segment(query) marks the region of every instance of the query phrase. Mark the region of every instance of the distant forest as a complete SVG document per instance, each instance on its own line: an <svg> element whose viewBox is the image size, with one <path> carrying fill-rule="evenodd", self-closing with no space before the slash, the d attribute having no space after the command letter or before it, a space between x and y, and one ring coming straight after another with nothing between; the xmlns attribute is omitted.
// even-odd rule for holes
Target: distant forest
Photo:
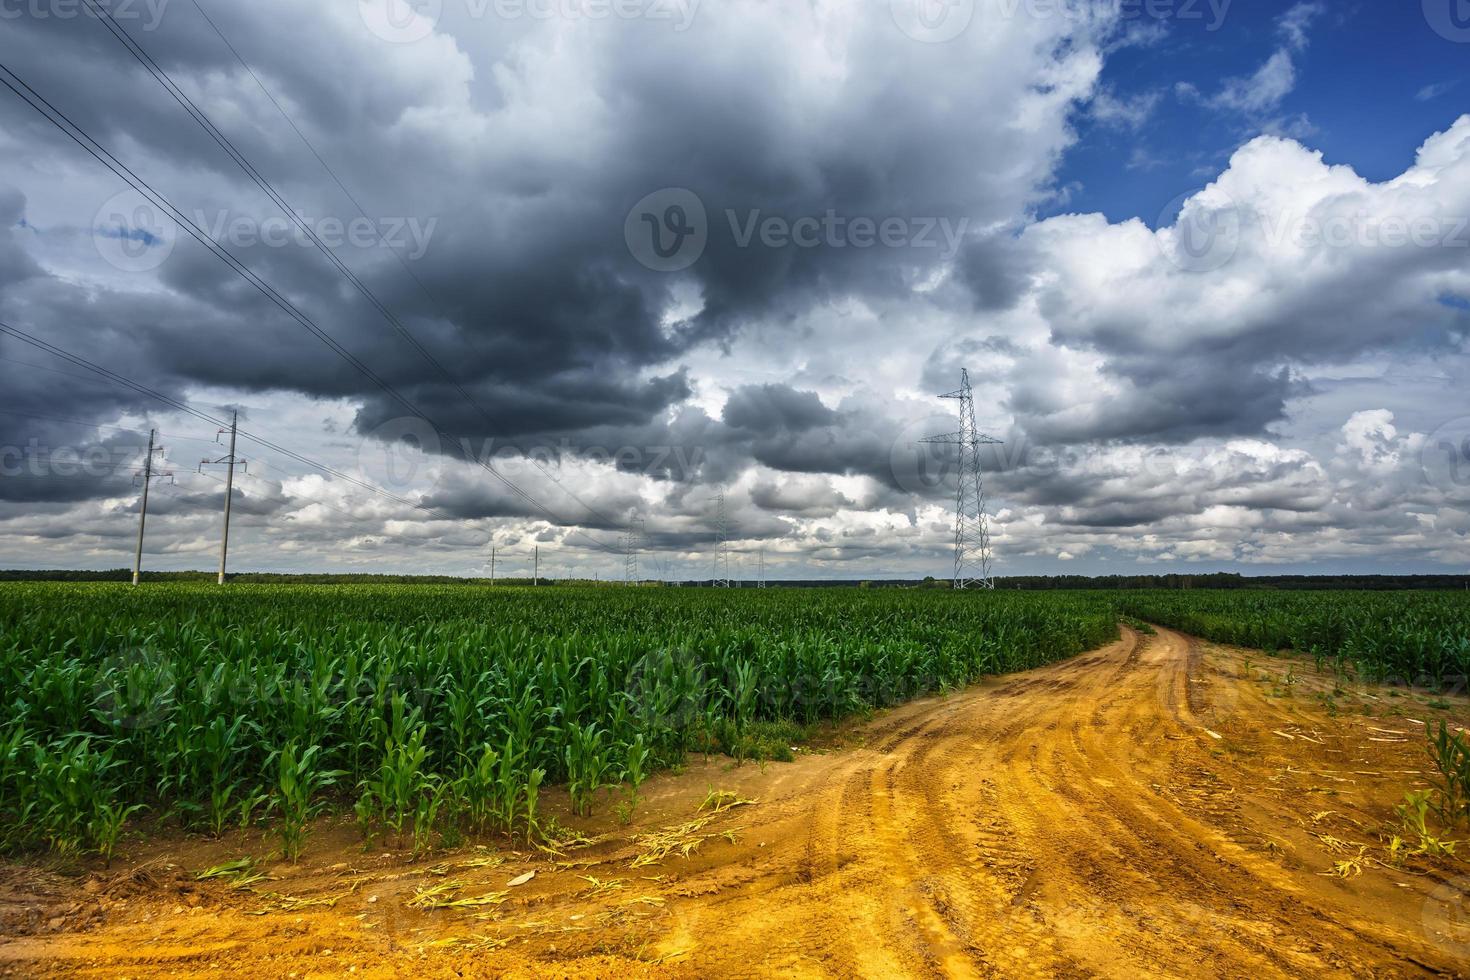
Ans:
<svg viewBox="0 0 1470 980"><path fill-rule="evenodd" d="M1336 589L1363 590L1444 589L1470 590L1470 575L1444 575L1246 576L1234 573L1113 576L1021 576L996 578L996 588L1006 590L1267 589L1290 590ZM490 585L490 579L452 576L308 573L304 574L243 572L229 575L230 581L242 583L349 584L445 584ZM100 570L0 570L0 581L64 581L79 582L130 581L130 569ZM904 579L872 580L769 580L769 587L800 588L843 587L876 588L949 588L949 579L928 577L922 580ZM215 580L215 572L192 571L186 572L144 572L144 581L210 582ZM542 577L540 585L622 585L618 581L556 580ZM530 578L499 578L495 584L530 585ZM676 585L709 586L709 580L671 583ZM736 582L736 587L755 588L754 581ZM654 587L667 583L647 582Z"/></svg>

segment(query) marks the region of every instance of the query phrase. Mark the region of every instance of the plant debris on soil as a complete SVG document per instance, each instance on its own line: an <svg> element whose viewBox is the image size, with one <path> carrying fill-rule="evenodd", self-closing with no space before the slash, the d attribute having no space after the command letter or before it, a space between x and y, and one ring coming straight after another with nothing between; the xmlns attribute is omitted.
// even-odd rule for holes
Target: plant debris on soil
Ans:
<svg viewBox="0 0 1470 980"><path fill-rule="evenodd" d="M902 976L1465 976L1470 969L1466 854L1429 857L1395 843L1404 793L1428 787L1425 722L1470 723L1464 697L1388 698L1368 685L1345 692L1298 660L1289 685L1276 658L1196 641L1164 628L1149 636L1129 629L1120 642L1071 660L919 701L841 729L827 743L842 746L763 766L715 758L649 779L633 821L624 827L606 802L592 818L576 818L563 794L548 792L548 809L576 842L546 851L471 846L416 861L407 853L365 851L347 817L318 821L299 865L276 861L259 832L209 840L177 836L124 841L112 868L0 866L0 972L17 977L523 977Z"/></svg>

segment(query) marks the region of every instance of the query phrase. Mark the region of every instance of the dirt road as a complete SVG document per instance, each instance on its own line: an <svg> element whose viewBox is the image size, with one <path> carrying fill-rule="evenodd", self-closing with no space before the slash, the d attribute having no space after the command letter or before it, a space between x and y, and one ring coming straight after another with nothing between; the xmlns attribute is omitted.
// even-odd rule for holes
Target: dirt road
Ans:
<svg viewBox="0 0 1470 980"><path fill-rule="evenodd" d="M142 870L96 875L86 884L12 869L0 884L10 916L26 901L45 907L38 931L0 945L0 966L27 976L298 976L658 975L662 976L1249 977L1470 975L1467 865L1390 867L1381 838L1405 789L1423 784L1422 721L1470 718L1464 699L1446 702L1366 688L1326 698L1332 683L1305 664L1211 646L1161 629L1051 667L905 706L847 731L846 746L764 768L714 761L654 780L632 827L605 818L585 828L602 839L559 856L467 851L419 864L363 852L345 825L320 828L302 864L249 892L194 880L189 872L250 850L249 842L178 842L129 856ZM441 899L480 899L458 908L413 909L407 902L438 885ZM698 810L712 788L755 803Z"/></svg>

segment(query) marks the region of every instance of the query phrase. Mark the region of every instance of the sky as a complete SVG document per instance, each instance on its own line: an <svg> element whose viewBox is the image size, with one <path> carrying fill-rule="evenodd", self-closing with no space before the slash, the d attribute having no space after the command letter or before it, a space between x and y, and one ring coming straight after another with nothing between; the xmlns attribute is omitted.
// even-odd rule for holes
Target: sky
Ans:
<svg viewBox="0 0 1470 980"><path fill-rule="evenodd" d="M144 569L211 569L217 565L228 448L218 430L239 413L230 567L241 570L486 574L527 575L536 551L547 576L621 578L631 537L643 577L711 576L722 511L734 578L859 579L950 574L956 458L922 438L958 429L950 393L969 372L979 427L1000 442L982 453L996 574L1461 572L1470 561L1470 17L1463 0L1271 4L1241 0L730 0L258 0L0 0L0 568L120 568L133 561L148 431L160 432L148 507Z"/></svg>

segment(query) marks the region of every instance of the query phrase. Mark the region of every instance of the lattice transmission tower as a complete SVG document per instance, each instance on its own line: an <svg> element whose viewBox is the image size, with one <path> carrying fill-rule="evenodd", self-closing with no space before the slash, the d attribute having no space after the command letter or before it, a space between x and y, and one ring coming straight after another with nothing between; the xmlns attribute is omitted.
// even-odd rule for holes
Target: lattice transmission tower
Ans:
<svg viewBox="0 0 1470 980"><path fill-rule="evenodd" d="M972 390L967 369L962 369L962 383L959 389L941 396L959 402L960 431L931 437L920 441L926 443L958 446L958 480L954 544L954 562L953 585L954 589L995 588L991 573L992 560L989 527L983 483L980 450L981 445L1000 445L1001 441L979 432L976 423Z"/></svg>
<svg viewBox="0 0 1470 980"><path fill-rule="evenodd" d="M715 547L715 554L713 574L713 586L717 588L730 588L732 584L730 573L730 557L725 496L722 489L716 496Z"/></svg>
<svg viewBox="0 0 1470 980"><path fill-rule="evenodd" d="M643 539L645 535L645 522L641 519L635 519L629 526L624 535L624 580L626 584L635 584L640 581L639 570L639 553L643 546Z"/></svg>

